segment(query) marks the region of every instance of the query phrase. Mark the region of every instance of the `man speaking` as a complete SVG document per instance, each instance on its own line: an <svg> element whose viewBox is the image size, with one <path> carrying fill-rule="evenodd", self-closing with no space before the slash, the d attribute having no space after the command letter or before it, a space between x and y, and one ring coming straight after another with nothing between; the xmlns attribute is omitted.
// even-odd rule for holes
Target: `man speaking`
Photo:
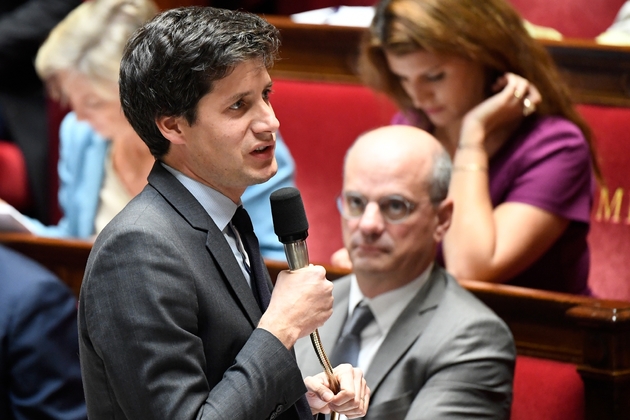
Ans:
<svg viewBox="0 0 630 420"><path fill-rule="evenodd" d="M280 274L273 292L248 216L239 199L247 186L267 181L278 170L274 155L276 133L279 125L269 102L271 82L267 69L273 62L279 45L277 29L253 14L208 8L193 7L167 10L132 35L121 63L120 94L124 114L157 159L145 188L98 236L88 262L79 303L80 356L89 419L312 419L313 414L332 410L354 417L364 415L370 394L360 371L345 364L334 370L342 390L334 396L323 373L303 380L291 350L296 340L322 325L332 312L332 284L325 279L325 269L316 266Z"/></svg>

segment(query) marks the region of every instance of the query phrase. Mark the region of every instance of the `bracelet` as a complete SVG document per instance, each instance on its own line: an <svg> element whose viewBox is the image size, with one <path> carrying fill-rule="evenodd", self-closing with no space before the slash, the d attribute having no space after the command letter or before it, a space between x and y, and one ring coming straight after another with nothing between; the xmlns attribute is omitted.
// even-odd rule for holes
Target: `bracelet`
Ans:
<svg viewBox="0 0 630 420"><path fill-rule="evenodd" d="M485 152L485 147L483 144L465 143L458 143L457 148L458 149L473 149L484 150Z"/></svg>
<svg viewBox="0 0 630 420"><path fill-rule="evenodd" d="M463 165L457 165L453 166L453 171L486 171L488 170L487 166L482 165L478 164L465 164Z"/></svg>

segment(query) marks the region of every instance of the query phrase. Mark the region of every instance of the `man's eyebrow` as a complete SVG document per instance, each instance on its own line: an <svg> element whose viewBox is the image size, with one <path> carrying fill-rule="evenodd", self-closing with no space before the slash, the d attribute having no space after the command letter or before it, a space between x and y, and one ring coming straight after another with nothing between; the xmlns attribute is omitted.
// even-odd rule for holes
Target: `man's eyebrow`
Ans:
<svg viewBox="0 0 630 420"><path fill-rule="evenodd" d="M231 103L235 102L245 97L250 95L254 92L250 91L243 91L245 92L240 92L236 93L228 98L227 100L230 104Z"/></svg>
<svg viewBox="0 0 630 420"><path fill-rule="evenodd" d="M249 90L247 91L239 92L229 97L228 96L227 102L231 103L235 102L243 98L254 94L254 90ZM273 85L273 82L269 82L265 87L264 90L271 89Z"/></svg>

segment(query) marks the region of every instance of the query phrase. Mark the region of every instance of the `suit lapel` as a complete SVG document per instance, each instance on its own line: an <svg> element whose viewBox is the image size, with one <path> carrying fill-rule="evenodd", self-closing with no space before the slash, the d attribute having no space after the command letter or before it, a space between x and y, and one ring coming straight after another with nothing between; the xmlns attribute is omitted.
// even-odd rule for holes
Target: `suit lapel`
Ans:
<svg viewBox="0 0 630 420"><path fill-rule="evenodd" d="M195 229L207 232L206 247L216 262L219 270L223 272L227 285L234 291L253 327L256 327L262 315L261 311L249 286L224 236L202 206L188 190L169 172L157 160L148 178L149 184L155 188L176 211Z"/></svg>
<svg viewBox="0 0 630 420"><path fill-rule="evenodd" d="M227 243L221 231L214 224L209 230L206 243L206 247L213 256L219 267L224 274L227 282L234 292L241 303L244 311L255 329L258 324L262 315L261 310L255 298L252 290L244 276L237 262L231 249Z"/></svg>
<svg viewBox="0 0 630 420"><path fill-rule="evenodd" d="M335 309L331 316L321 328L322 344L326 350L331 351L335 345L337 340L346 321L348 314L349 297L351 276L346 276L342 278L334 281L333 297L335 302Z"/></svg>
<svg viewBox="0 0 630 420"><path fill-rule="evenodd" d="M442 271L435 265L427 283L423 286L397 319L375 355L365 376L373 394L376 391L387 374L408 350L422 333L432 318L439 303L442 299L446 286L446 280Z"/></svg>

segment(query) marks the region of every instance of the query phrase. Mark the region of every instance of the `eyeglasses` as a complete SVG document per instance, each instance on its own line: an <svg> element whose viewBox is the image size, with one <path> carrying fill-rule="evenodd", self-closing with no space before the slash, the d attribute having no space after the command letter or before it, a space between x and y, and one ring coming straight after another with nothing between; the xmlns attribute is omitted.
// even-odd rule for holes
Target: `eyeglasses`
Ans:
<svg viewBox="0 0 630 420"><path fill-rule="evenodd" d="M377 201L382 217L388 222L394 224L403 222L411 213L415 209L417 204L410 201L400 195L389 195L381 198ZM345 219L351 220L360 218L364 213L367 206L370 201L364 196L359 193L348 192L341 195L337 198L337 206L340 213Z"/></svg>

